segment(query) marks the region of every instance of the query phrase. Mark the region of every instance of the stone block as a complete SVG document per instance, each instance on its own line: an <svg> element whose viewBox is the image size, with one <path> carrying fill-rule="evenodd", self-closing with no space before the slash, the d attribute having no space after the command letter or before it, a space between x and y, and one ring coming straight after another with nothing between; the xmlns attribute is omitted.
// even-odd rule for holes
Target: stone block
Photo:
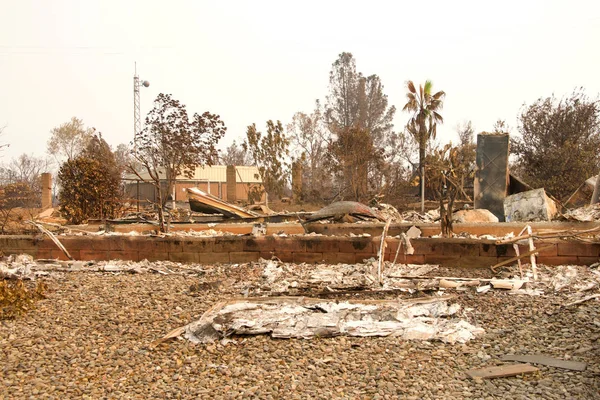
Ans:
<svg viewBox="0 0 600 400"><path fill-rule="evenodd" d="M600 244L590 243L561 242L557 244L557 256L574 255L582 257L596 257L596 258L600 256Z"/></svg>
<svg viewBox="0 0 600 400"><path fill-rule="evenodd" d="M133 261L139 261L139 254L137 251L133 251L129 250L131 251L110 251L109 254L110 259L124 260Z"/></svg>
<svg viewBox="0 0 600 400"><path fill-rule="evenodd" d="M425 259L425 255L421 254L415 254L411 255L405 255L406 259L405 263L408 264L424 264L426 263Z"/></svg>
<svg viewBox="0 0 600 400"><path fill-rule="evenodd" d="M215 253L209 252L211 253L194 253L198 255L198 262L203 263L228 263L230 262L229 253Z"/></svg>
<svg viewBox="0 0 600 400"><path fill-rule="evenodd" d="M421 255L430 254L443 254L444 244L440 242L438 242L434 239L427 239L415 239L411 240L411 244L414 250L414 254L423 254Z"/></svg>
<svg viewBox="0 0 600 400"><path fill-rule="evenodd" d="M20 249L26 252L25 250L38 250L38 245L32 237L24 236L4 236L0 235L0 250L13 249Z"/></svg>
<svg viewBox="0 0 600 400"><path fill-rule="evenodd" d="M305 252L295 252L297 253L293 253L293 262L298 263L319 263L323 262L323 253Z"/></svg>
<svg viewBox="0 0 600 400"><path fill-rule="evenodd" d="M592 257L578 256L578 265L591 265L600 262L600 257Z"/></svg>
<svg viewBox="0 0 600 400"><path fill-rule="evenodd" d="M240 251L238 252L230 252L229 254L229 258L231 263L245 263L254 261L258 261L261 256L261 252L254 252L246 251L248 252Z"/></svg>
<svg viewBox="0 0 600 400"><path fill-rule="evenodd" d="M529 222L550 221L557 214L557 208L555 202L547 196L544 189L535 189L506 197L504 201L504 213L506 222Z"/></svg>
<svg viewBox="0 0 600 400"><path fill-rule="evenodd" d="M101 261L110 260L109 251L95 250L80 250L80 255L79 259L85 261L92 261L90 260Z"/></svg>
<svg viewBox="0 0 600 400"><path fill-rule="evenodd" d="M283 262L293 262L293 253L290 251L276 251L273 253L275 257L276 257Z"/></svg>
<svg viewBox="0 0 600 400"><path fill-rule="evenodd" d="M212 252L216 252L214 249L215 242L215 238L195 238L191 240L186 240L181 243L181 251L186 252L208 253ZM171 251L176 251L175 249Z"/></svg>
<svg viewBox="0 0 600 400"><path fill-rule="evenodd" d="M253 251L266 252L275 250L275 239L271 236L265 236L267 237L262 237L246 238L244 242L243 251Z"/></svg>
<svg viewBox="0 0 600 400"><path fill-rule="evenodd" d="M218 237L214 239L213 250L215 252L242 252L244 249L244 242L241 238L233 237L234 238L226 237Z"/></svg>
<svg viewBox="0 0 600 400"><path fill-rule="evenodd" d="M537 258L537 263L541 264L550 265L576 265L580 262L577 256L541 256Z"/></svg>
<svg viewBox="0 0 600 400"><path fill-rule="evenodd" d="M277 251L302 252L306 252L306 242L302 241L295 237L274 237L274 243L276 252Z"/></svg>
<svg viewBox="0 0 600 400"><path fill-rule="evenodd" d="M355 262L355 254L353 253L338 253L340 252L336 253L324 254L325 261L328 262L333 263L354 264Z"/></svg>
<svg viewBox="0 0 600 400"><path fill-rule="evenodd" d="M355 253L355 263L363 263L364 261L365 260L371 258L376 258L377 256L376 254L372 253Z"/></svg>
<svg viewBox="0 0 600 400"><path fill-rule="evenodd" d="M274 256L274 252L272 251L260 251L259 253L259 257L264 259L266 260L270 260Z"/></svg>
<svg viewBox="0 0 600 400"><path fill-rule="evenodd" d="M368 237L362 237L360 238L348 238L340 239L339 244L339 252L350 253L363 253L372 252L373 250L372 242L373 242L372 238Z"/></svg>
<svg viewBox="0 0 600 400"><path fill-rule="evenodd" d="M339 239L330 237L320 237L316 238L300 238L305 243L306 249L309 252L332 253L339 252Z"/></svg>
<svg viewBox="0 0 600 400"><path fill-rule="evenodd" d="M457 255L462 257L469 256L479 256L479 244L455 243L443 243L442 246L443 249L442 254L444 255L453 256Z"/></svg>
<svg viewBox="0 0 600 400"><path fill-rule="evenodd" d="M198 253L192 252L169 252L168 255L170 261L178 262L183 263L196 263L199 261L199 257Z"/></svg>

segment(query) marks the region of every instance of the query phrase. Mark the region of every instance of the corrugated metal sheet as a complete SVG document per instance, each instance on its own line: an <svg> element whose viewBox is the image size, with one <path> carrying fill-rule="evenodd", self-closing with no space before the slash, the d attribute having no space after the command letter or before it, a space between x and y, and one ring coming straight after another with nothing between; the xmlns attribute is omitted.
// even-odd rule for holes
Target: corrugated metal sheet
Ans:
<svg viewBox="0 0 600 400"><path fill-rule="evenodd" d="M237 166L236 169L237 171L236 182L241 183L262 183L262 179L260 177L259 171L257 167L251 166Z"/></svg>
<svg viewBox="0 0 600 400"><path fill-rule="evenodd" d="M196 168L193 179L198 180L216 182L226 182L226 166L218 165L211 167L207 166Z"/></svg>
<svg viewBox="0 0 600 400"><path fill-rule="evenodd" d="M193 178L189 179L185 175L181 175L176 179L179 181L188 181L221 182L226 183L226 166L217 165L210 167L206 166L196 168ZM236 166L237 173L236 180L239 183L262 183L262 179L259 176L258 168L253 166ZM132 174L127 174L124 180L138 180L138 177ZM140 174L143 179L149 180L149 174L145 172ZM164 172L160 174L161 179L165 179L165 175Z"/></svg>

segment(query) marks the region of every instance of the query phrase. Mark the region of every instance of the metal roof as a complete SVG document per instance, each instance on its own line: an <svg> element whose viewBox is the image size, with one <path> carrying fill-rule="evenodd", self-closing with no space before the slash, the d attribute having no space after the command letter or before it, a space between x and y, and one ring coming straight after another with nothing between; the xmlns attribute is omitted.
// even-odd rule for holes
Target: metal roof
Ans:
<svg viewBox="0 0 600 400"><path fill-rule="evenodd" d="M197 167L194 172L193 177L189 178L182 174L177 177L177 181L191 181L214 182L226 182L226 172L227 166L221 165L215 165L213 166L209 166ZM262 183L258 168L254 166L236 166L236 183ZM126 174L123 180L136 181L141 180L134 174ZM149 174L145 171L144 171L139 174L145 180L150 180ZM159 171L161 179L166 179L164 171Z"/></svg>

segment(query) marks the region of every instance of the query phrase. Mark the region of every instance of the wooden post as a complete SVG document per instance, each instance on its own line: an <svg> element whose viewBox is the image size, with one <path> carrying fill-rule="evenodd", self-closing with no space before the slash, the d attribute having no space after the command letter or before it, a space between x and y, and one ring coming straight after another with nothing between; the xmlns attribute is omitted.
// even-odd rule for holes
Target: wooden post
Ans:
<svg viewBox="0 0 600 400"><path fill-rule="evenodd" d="M423 165L421 168L421 213L425 213L425 168Z"/></svg>
<svg viewBox="0 0 600 400"><path fill-rule="evenodd" d="M383 230L382 234L380 247L379 250L378 269L377 274L378 278L378 282L381 287L382 283L382 274L386 243L385 241L388 230L391 222L391 218L389 218L386 223Z"/></svg>
<svg viewBox="0 0 600 400"><path fill-rule="evenodd" d="M537 280L537 273L536 256L533 252L530 257L530 261L533 275L533 281ZM535 248L532 237L532 228L528 225L527 224L526 228L529 235L528 244L529 242L529 250L534 252Z"/></svg>

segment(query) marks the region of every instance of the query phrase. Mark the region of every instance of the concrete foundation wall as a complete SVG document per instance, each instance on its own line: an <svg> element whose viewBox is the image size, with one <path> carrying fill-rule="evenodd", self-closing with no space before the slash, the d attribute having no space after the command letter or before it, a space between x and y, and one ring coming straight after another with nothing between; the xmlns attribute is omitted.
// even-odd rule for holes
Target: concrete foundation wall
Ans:
<svg viewBox="0 0 600 400"><path fill-rule="evenodd" d="M74 236L60 236L60 241L76 260L106 260L115 259L139 261L143 259L201 263L237 263L255 261L262 257L268 259L274 256L285 262L330 263L355 263L371 257L377 257L380 239L376 237L315 237L305 236L277 237L273 236L257 237L173 238L153 238L133 236L92 237ZM466 267L488 267L515 255L512 245L494 245L493 241L462 239L419 238L411 241L415 251L413 255L403 255L401 249L397 262L421 264L427 263ZM600 261L600 243L593 243L558 241L536 243L536 247L552 246L538 255L538 263L550 265L572 264L589 265ZM30 236L0 236L0 249L5 255L27 253L38 259L67 259L49 238L40 239ZM399 243L398 239L388 237L385 260L393 260ZM529 248L523 245L520 252L526 252Z"/></svg>

